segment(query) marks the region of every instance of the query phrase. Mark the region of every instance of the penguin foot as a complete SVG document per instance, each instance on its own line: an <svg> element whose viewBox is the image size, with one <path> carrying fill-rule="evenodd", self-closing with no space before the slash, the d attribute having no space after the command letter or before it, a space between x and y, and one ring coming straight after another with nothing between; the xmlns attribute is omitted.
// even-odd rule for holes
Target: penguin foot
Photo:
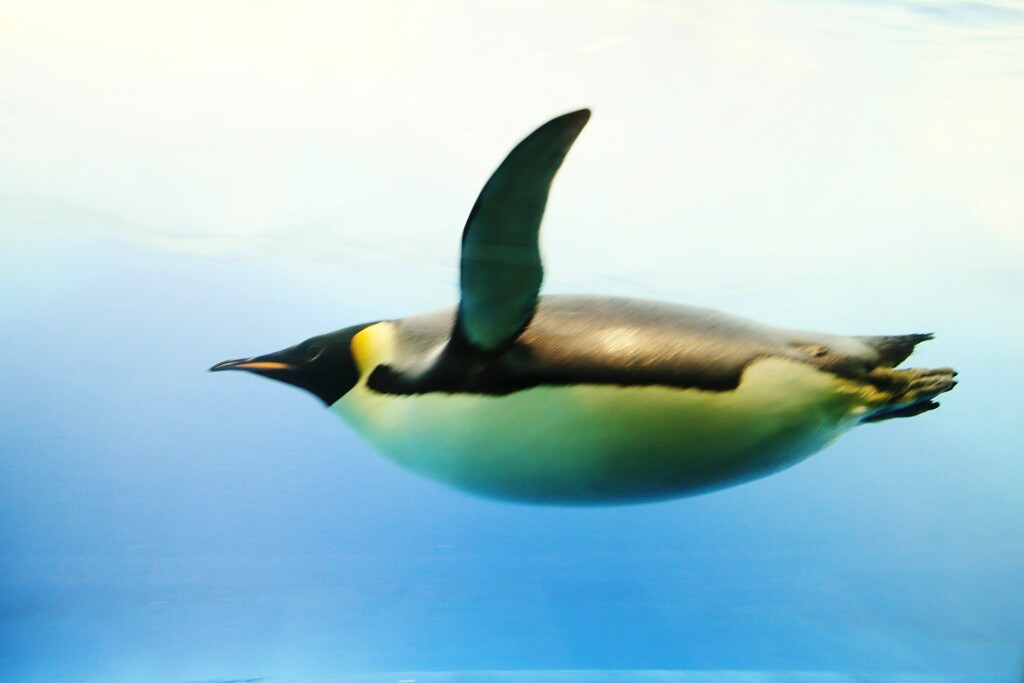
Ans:
<svg viewBox="0 0 1024 683"><path fill-rule="evenodd" d="M917 368L895 370L888 368L881 367L873 369L868 378L876 393L876 398L882 405L861 420L866 423L880 421L893 418L910 417L938 408L940 404L932 399L940 394L952 390L957 384L954 378L957 374L952 368L925 369Z"/></svg>

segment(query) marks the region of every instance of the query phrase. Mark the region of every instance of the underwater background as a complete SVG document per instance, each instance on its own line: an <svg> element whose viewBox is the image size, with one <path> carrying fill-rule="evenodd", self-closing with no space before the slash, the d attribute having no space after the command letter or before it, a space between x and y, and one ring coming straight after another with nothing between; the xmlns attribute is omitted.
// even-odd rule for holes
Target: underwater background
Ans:
<svg viewBox="0 0 1024 683"><path fill-rule="evenodd" d="M1006 0L751 1L269 2L81 3L44 0L0 5L0 681L266 681L686 681L1020 681L1024 664L1024 460L1020 395L1024 371L1024 5ZM458 236L478 190L505 153L540 122L585 105L595 113L555 182L542 234L547 292L597 292L714 307L773 324L851 334L936 333L908 363L958 368L961 383L935 413L858 428L810 460L775 476L704 496L648 505L579 509L509 504L477 498L405 472L374 452L308 394L248 376L207 374L214 361L275 350L331 329L451 305L457 298Z"/></svg>

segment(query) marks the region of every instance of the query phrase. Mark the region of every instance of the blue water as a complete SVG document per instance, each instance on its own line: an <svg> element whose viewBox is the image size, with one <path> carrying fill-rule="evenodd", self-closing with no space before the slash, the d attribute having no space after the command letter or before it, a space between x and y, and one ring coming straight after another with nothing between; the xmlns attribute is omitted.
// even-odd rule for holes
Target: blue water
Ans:
<svg viewBox="0 0 1024 683"><path fill-rule="evenodd" d="M696 3L559 6L448 6L444 12L388 3L382 19L371 10L223 8L209 17L197 5L157 15L168 34L146 34L152 20L108 4L86 17L58 5L18 8L1 73L8 81L0 194L0 681L619 682L1019 681L1024 660L1024 467L1019 430L1024 246L1021 199L1024 104L1021 8L1003 3L751 3L711 12ZM546 117L585 103L597 113L558 181L545 232L549 291L596 291L714 306L776 324L852 333L936 332L914 357L916 366L956 366L963 381L935 413L858 428L812 459L773 477L709 495L652 505L581 509L516 505L473 497L405 472L376 454L308 394L248 376L208 374L215 361L273 350L341 326L448 305L455 299L457 232L479 185L510 145ZM348 18L388 37L358 42L364 61L321 61L299 38L357 37ZM537 80L519 109L502 78L477 75L480 65ZM334 78L355 94L323 96L327 114L312 105ZM755 114L745 107L771 86L784 90ZM544 61L565 44L570 66ZM763 46L789 47L766 63ZM186 51L176 30L198 41ZM520 47L502 29L516 26Z"/></svg>

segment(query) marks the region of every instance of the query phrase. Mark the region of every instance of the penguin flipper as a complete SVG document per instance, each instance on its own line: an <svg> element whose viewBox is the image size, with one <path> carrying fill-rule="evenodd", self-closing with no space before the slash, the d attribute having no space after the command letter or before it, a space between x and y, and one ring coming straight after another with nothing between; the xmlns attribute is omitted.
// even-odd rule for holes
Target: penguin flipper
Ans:
<svg viewBox="0 0 1024 683"><path fill-rule="evenodd" d="M470 214L463 232L461 259L461 297L453 338L482 353L494 353L516 339L529 323L534 313L543 275L538 239L539 231L551 184L567 153L590 117L589 109L581 109L558 117L544 124L518 144L507 156L484 186Z"/></svg>

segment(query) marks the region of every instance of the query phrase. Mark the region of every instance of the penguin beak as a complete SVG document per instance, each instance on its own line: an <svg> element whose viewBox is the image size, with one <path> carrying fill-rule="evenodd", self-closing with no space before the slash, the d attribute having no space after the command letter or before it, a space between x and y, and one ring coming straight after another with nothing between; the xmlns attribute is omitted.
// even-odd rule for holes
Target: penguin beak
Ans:
<svg viewBox="0 0 1024 683"><path fill-rule="evenodd" d="M351 341L354 335L368 326L364 324L311 338L286 349L258 356L223 361L210 367L209 371L240 370L250 372L258 376L292 385L314 394L328 406L332 405L357 384L361 375L351 352Z"/></svg>
<svg viewBox="0 0 1024 683"><path fill-rule="evenodd" d="M294 347L284 350L256 357L223 361L212 366L209 370L215 372L226 370L240 370L247 371L259 376L278 381L311 391L329 405L334 401L327 402L331 396L325 389L321 368L316 365L315 360Z"/></svg>
<svg viewBox="0 0 1024 683"><path fill-rule="evenodd" d="M295 366L289 363L283 362L274 358L278 354L269 354L271 355L241 359L221 361L208 369L212 372L227 370L270 371L294 370Z"/></svg>

